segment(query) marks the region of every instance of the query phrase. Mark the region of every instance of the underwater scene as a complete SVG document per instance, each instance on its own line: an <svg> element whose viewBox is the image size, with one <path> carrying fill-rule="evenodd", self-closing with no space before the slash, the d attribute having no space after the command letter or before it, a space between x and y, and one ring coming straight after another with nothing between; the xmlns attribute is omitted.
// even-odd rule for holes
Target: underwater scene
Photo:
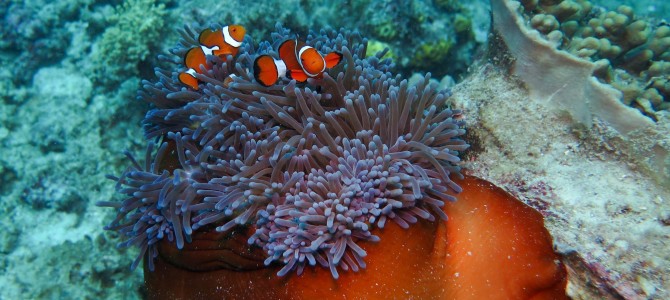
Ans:
<svg viewBox="0 0 670 300"><path fill-rule="evenodd" d="M0 2L0 97L0 299L670 299L670 2L659 0L471 0L227 1L97 0L9 0Z"/></svg>

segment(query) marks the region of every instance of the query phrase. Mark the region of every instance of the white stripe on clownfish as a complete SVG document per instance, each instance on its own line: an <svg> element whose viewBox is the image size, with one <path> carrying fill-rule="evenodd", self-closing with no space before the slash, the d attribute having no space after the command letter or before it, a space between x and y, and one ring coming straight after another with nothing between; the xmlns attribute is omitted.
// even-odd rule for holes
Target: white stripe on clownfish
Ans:
<svg viewBox="0 0 670 300"><path fill-rule="evenodd" d="M274 59L274 62L277 69L278 77L283 77L286 75L287 71L287 67L285 63L285 62L280 59Z"/></svg>
<svg viewBox="0 0 670 300"><path fill-rule="evenodd" d="M242 42L235 40L230 34L228 26L226 26L222 28L223 38L224 36L224 41L231 46L236 48L241 46ZM217 50L219 49L214 49Z"/></svg>
<svg viewBox="0 0 670 300"><path fill-rule="evenodd" d="M215 46L211 47L212 48L202 45L200 45L200 46L202 50L205 55L213 55L213 51L219 50L220 48L219 46Z"/></svg>

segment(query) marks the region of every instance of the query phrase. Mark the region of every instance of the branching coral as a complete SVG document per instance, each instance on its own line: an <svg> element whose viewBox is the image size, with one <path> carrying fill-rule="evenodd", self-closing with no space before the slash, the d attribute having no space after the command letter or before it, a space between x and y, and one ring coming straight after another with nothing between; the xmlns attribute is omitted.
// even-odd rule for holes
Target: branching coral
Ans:
<svg viewBox="0 0 670 300"><path fill-rule="evenodd" d="M324 53L340 51L345 61L319 79L311 79L304 86L285 79L275 86L264 87L253 81L251 71L253 59L258 54L276 54L273 45L293 36L279 25L271 43L263 41L256 50L248 37L237 56L224 61L217 57L208 57L212 70L196 76L205 85L196 92L185 88L175 79L183 68L180 57L190 47L197 45L195 32L186 27L180 45L172 50L174 58L162 57L179 65L176 70L157 70L158 81L145 81L139 97L155 105L145 117L145 137L159 140L157 154L147 151L145 166L141 166L129 155L133 166L116 179L118 191L128 198L122 202L103 202L99 205L118 208L119 213L108 229L117 230L126 236L123 246L138 245L142 252L133 266L143 257L151 264L156 254L156 243L166 237L180 249L195 230L205 230L214 225L217 231L225 232L237 226L253 226L255 231L247 242L262 248L267 254L266 265L277 262L283 265L280 276L296 270L299 275L306 266L320 265L329 268L334 278L339 277L337 269L358 271L366 266L363 258L367 255L358 243L380 239L372 233L390 220L405 228L421 219L447 219L440 207L461 190L449 177L459 175L458 154L469 146L460 137L465 133L458 112L444 107L449 91L437 91L427 75L416 87L389 72L390 60L379 60L384 53L365 58L366 42L358 33L346 31L323 31L309 34L306 43ZM223 82L235 74L232 83Z"/></svg>
<svg viewBox="0 0 670 300"><path fill-rule="evenodd" d="M131 76L139 76L138 64L149 56L152 49L157 48L163 32L166 19L168 14L164 4L159 4L154 0L129 0L115 8L115 12L108 21L114 24L107 28L95 46L92 57L96 67L93 71L98 79L116 82L120 82Z"/></svg>

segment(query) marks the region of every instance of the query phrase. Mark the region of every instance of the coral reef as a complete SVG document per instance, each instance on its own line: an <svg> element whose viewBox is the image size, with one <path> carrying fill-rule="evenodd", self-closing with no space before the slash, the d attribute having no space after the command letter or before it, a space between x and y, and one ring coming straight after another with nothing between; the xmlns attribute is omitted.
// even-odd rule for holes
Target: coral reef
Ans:
<svg viewBox="0 0 670 300"><path fill-rule="evenodd" d="M91 1L87 0L79 1L62 1L58 2L44 1L34 1L34 3L27 3L23 1L5 1L1 4L0 15L4 21L0 33L1 40L0 47L8 61L2 65L12 65L13 76L11 80L15 83L25 83L31 79L38 66L47 65L61 60L66 53L70 38L69 32L60 29L81 19L86 10L81 10L80 7L87 7Z"/></svg>
<svg viewBox="0 0 670 300"><path fill-rule="evenodd" d="M102 195L112 193L114 189L106 184L99 172L115 172L116 159L104 155L108 147L114 147L115 142L104 141L110 132L131 141L132 137L122 125L105 126L118 108L127 106L126 98L133 94L135 86L119 88L120 97L103 97L94 94L91 79L64 67L42 67L33 78L33 85L28 92L18 89L11 91L0 113L3 126L9 132L0 138L4 150L0 162L2 174L2 201L0 208L3 212L2 225L7 230L0 240L0 251L3 257L2 298L75 298L120 296L126 298L138 298L140 273L127 273L128 259L123 257L95 228L103 225L103 216L93 208L91 199L100 199ZM37 219L49 226L25 226L35 223ZM122 288L111 293L117 286ZM93 121L89 116L97 116Z"/></svg>
<svg viewBox="0 0 670 300"><path fill-rule="evenodd" d="M670 11L670 5L667 1L659 0L648 0L644 1L628 0L599 0L597 4L608 9L613 10L622 5L630 6L639 15L651 18L660 19L667 17L667 16Z"/></svg>
<svg viewBox="0 0 670 300"><path fill-rule="evenodd" d="M597 63L595 74L599 79L612 85L623 93L622 101L626 104L633 106L652 118L657 120L656 111L670 110L670 86L668 82L670 70L670 26L662 22L655 22L652 19L637 17L631 7L622 5L615 10L608 10L596 7L589 1L583 0L577 1L568 0L564 1L521 1L523 10L531 25L559 47L577 56Z"/></svg>
<svg viewBox="0 0 670 300"><path fill-rule="evenodd" d="M1 238L2 265L0 298L16 299L63 298L114 298L139 299L141 289L141 272L127 273L128 252L116 250L108 239L97 231L106 217L94 205L94 199L101 199L114 192L101 174L121 171L119 159L103 154L109 151L117 152L126 147L137 149L132 140L141 141L141 135L126 130L141 121L140 105L127 101L135 93L139 80L132 77L140 74L116 74L125 81L121 84L111 81L112 75L94 77L91 52L92 45L107 27L114 27L109 22L114 11L111 4L91 1L65 1L57 2L31 1L6 1L7 10L2 9L3 21L0 31L3 37L0 54L0 60L5 67L0 75L0 141L3 151L0 160L0 193L3 200L0 207L3 212L2 224L6 229ZM109 63L112 67L124 65L126 59L122 56ZM138 17L146 16L146 11L135 11ZM49 225L36 227L36 220ZM157 36L151 43L161 43Z"/></svg>
<svg viewBox="0 0 670 300"><path fill-rule="evenodd" d="M338 269L355 271L365 267L366 252L357 244L363 241L379 241L372 231L391 220L405 228L419 219L447 219L440 207L461 189L449 178L459 172L458 153L469 146L458 137L465 133L456 118L460 112L447 109L444 105L448 95L431 84L428 77L412 87L389 72L390 60L378 60L384 53L366 58L366 41L356 33L331 31L311 32L306 42L323 53L339 50L345 57L341 67L305 85L285 81L267 88L251 80L252 62L257 53L275 53L272 45L293 37L288 30L278 27L271 43L261 43L257 52L247 43L237 56L225 62L216 56L212 60L212 70L196 77L207 84L196 92L188 90L176 80L177 71L157 70L159 77L156 82L145 81L140 97L156 106L145 117L145 135L150 139L165 137L154 156L149 147L143 167L129 155L133 166L117 178L117 190L127 198L122 202L101 202L100 205L118 208L119 216L107 227L128 237L122 246L136 245L142 248L133 268L143 256L153 270L153 258L157 256L156 243L165 238L181 249L190 239L192 232L211 224L217 224L217 231L224 232L241 225L256 225L248 243L261 247L267 254L266 265L276 261L285 265L277 274L282 276L295 269L299 275L306 266L320 265L329 268L334 278L338 278ZM187 28L182 34L181 45L173 50L175 64L186 50L196 44L194 32ZM169 156L177 156L179 162L168 164ZM235 74L233 82L225 85L224 79Z"/></svg>
<svg viewBox="0 0 670 300"><path fill-rule="evenodd" d="M503 41L498 45L502 48L493 50L499 54L509 53L511 64L512 73L524 81L532 97L544 100L573 116L577 121L590 126L594 117L606 121L622 134L627 134L650 125L652 121L620 103L620 93L609 85L598 82L593 76L600 65L574 56L564 51L557 51L553 42L543 39L538 32L528 29L524 24L523 18L518 17L516 12L521 6L520 2L498 1L492 1L492 8L496 13L494 29Z"/></svg>
<svg viewBox="0 0 670 300"><path fill-rule="evenodd" d="M547 36L526 26L532 22L519 13L526 2L492 0L494 32L491 44L489 64L481 67L464 82L454 88L454 105L469 111L468 126L474 146L469 158L471 174L487 179L504 188L542 212L570 271L569 295L578 299L603 298L640 298L663 299L668 297L666 268L670 262L663 241L670 233L664 221L667 209L663 199L670 197L667 185L670 179L669 139L670 123L665 113L658 111L656 123L622 102L622 93L594 77L600 64L556 48L558 39L551 41L551 31ZM551 28L557 26L551 17L547 22L534 21L535 26Z"/></svg>
<svg viewBox="0 0 670 300"><path fill-rule="evenodd" d="M441 39L441 40L429 42L426 42L418 46L412 58L414 62L411 64L417 67L424 69L434 69L438 66L449 57L449 53L454 45L453 43L445 39Z"/></svg>
<svg viewBox="0 0 670 300"><path fill-rule="evenodd" d="M92 0L54 1L9 1L3 2L4 9L0 10L5 25L0 30L2 55L0 59L12 65L13 74L11 81L18 84L27 84L39 67L54 64L62 60L76 65L83 71L96 73L95 82L115 84L130 76L139 76L138 64L145 59L153 59L153 54L170 31L163 25L171 19L161 1L151 0L132 0L124 1L116 7L106 2L97 2ZM93 60L93 65L81 61L83 57Z"/></svg>
<svg viewBox="0 0 670 300"><path fill-rule="evenodd" d="M157 52L162 38L167 35L166 24L168 14L164 5L155 0L128 0L116 7L106 22L114 25L106 28L102 35L93 48L91 56L95 77L98 81L103 80L112 84L124 81L129 77L140 75L139 66L141 62L153 57L152 53Z"/></svg>
<svg viewBox="0 0 670 300"><path fill-rule="evenodd" d="M365 8L363 18L370 20L366 23L361 25L371 37L391 44L392 48L399 58L396 62L400 71L406 74L420 70L424 72L431 72L438 78L447 75L458 78L467 71L467 67L473 62L471 53L481 41L476 41L472 26L473 15L469 6L453 1L437 1L434 6L422 1L370 1L370 5ZM452 16L446 20L440 19L438 14L448 14ZM378 11L385 11L380 15Z"/></svg>
<svg viewBox="0 0 670 300"><path fill-rule="evenodd" d="M503 188L545 215L545 224L551 233L558 251L566 254L565 262L570 270L568 293L574 299L602 299L606 298L643 299L667 299L667 267L670 261L665 241L670 233L670 228L662 222L667 215L667 200L670 194L661 182L637 164L636 142L626 141L610 127L600 122L590 129L581 128L570 118L556 111L546 102L530 97L520 82L506 78L504 71L489 65L479 69L454 88L453 104L468 111L468 140L474 143L464 159L466 174L484 178Z"/></svg>

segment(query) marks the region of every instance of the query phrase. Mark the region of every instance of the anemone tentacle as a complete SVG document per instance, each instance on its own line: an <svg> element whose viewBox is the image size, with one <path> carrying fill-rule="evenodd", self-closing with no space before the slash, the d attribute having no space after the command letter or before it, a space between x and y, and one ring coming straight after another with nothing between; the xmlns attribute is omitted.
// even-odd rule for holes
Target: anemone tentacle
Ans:
<svg viewBox="0 0 670 300"><path fill-rule="evenodd" d="M139 98L154 105L143 120L146 139L160 140L157 153L153 157L150 145L145 166L141 166L129 155L132 166L117 178L117 190L127 198L122 202L100 202L104 206L116 207L119 212L108 228L122 233L127 239L121 246L138 245L142 252L133 266L144 256L152 267L157 242L165 237L179 248L190 241L192 233L210 225L223 232L248 224L255 230L248 240L249 244L263 249L268 254L264 264L280 264L279 277L294 272L300 275L306 267L319 265L328 268L336 279L340 270L355 272L366 267L363 243L380 241L374 232L391 221L405 228L421 219L432 220L447 218L441 208L446 201L453 201L460 188L450 178L459 175L459 154L469 146L460 138L465 134L459 111L445 107L450 91L438 90L428 75L414 86L391 72L393 65L390 59L383 59L384 52L366 58L367 41L358 32L327 30L309 33L305 42L322 53L342 52L343 61L319 78L310 78L305 84L282 78L276 85L264 87L253 80L253 59L262 53L277 56L276 47L281 41L296 37L278 24L271 40L254 47L250 38L246 38L236 57L209 57L207 71L196 75L202 87L196 91L180 84L177 77L185 68L178 59L164 58L176 65L174 70L157 69L155 81L144 81ZM182 40L170 53L179 58L197 42L196 31L187 27L181 32Z"/></svg>

